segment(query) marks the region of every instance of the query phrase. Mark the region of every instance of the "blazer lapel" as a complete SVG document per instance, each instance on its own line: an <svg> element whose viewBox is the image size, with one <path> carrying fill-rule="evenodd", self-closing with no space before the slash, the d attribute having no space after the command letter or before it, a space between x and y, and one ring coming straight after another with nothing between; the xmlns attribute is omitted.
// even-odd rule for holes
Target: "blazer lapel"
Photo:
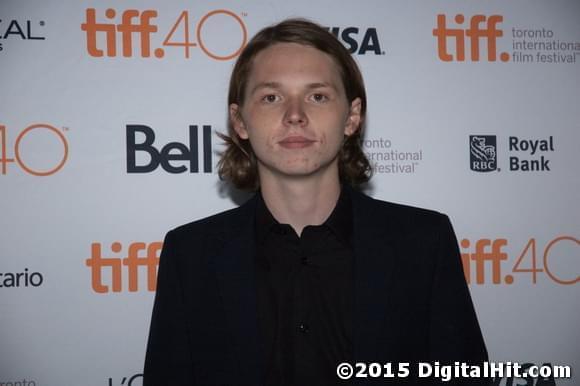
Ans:
<svg viewBox="0 0 580 386"><path fill-rule="evenodd" d="M378 361L377 342L387 316L386 312L390 294L390 286L395 260L395 251L393 247L392 236L394 232L388 231L389 226L384 224L392 220L388 218L381 218L373 199L355 191L351 191L353 210L354 270L355 285L354 308L354 349L355 361Z"/></svg>
<svg viewBox="0 0 580 386"><path fill-rule="evenodd" d="M258 333L257 305L254 261L255 257L255 237L254 226L255 198L252 198L238 209L238 215L233 217L219 237L215 242L221 247L219 252L212 258L215 268L220 292L222 297L227 319L230 324L236 357L239 361L239 379L247 380L247 384L255 385L260 384L264 366L262 362L264 348L261 334Z"/></svg>

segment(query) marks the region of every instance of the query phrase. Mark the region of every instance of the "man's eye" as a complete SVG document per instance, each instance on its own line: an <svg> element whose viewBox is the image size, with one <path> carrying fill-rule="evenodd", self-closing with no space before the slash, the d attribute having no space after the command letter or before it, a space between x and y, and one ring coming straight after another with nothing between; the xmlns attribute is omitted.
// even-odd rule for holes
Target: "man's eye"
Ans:
<svg viewBox="0 0 580 386"><path fill-rule="evenodd" d="M329 99L326 95L318 93L311 95L311 99L315 102L317 102L319 103L327 101Z"/></svg>
<svg viewBox="0 0 580 386"><path fill-rule="evenodd" d="M267 94L269 95L265 95L262 99L263 102L269 103L273 103L278 101L278 96L274 94Z"/></svg>

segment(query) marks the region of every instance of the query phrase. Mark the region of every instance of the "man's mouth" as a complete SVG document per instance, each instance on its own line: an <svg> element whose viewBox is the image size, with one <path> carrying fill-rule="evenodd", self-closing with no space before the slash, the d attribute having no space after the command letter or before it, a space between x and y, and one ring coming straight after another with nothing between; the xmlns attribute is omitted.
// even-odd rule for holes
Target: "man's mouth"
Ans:
<svg viewBox="0 0 580 386"><path fill-rule="evenodd" d="M279 142L279 145L285 148L291 148L289 149L298 148L302 148L310 146L316 142L316 141L307 138L302 136L290 136L283 139L283 140Z"/></svg>

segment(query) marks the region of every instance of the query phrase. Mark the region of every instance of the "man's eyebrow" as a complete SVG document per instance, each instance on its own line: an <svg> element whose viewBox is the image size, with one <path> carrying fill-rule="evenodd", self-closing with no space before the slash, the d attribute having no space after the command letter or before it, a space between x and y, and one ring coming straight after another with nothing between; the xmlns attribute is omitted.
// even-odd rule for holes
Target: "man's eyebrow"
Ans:
<svg viewBox="0 0 580 386"><path fill-rule="evenodd" d="M254 93L260 89L265 88L269 88L278 89L282 88L282 84L278 82L260 82L251 89L250 94ZM334 84L326 82L313 82L315 83L310 83L306 85L306 89L329 88L336 90L338 89Z"/></svg>
<svg viewBox="0 0 580 386"><path fill-rule="evenodd" d="M257 90L264 88L272 88L276 89L281 88L281 84L277 82L261 82L257 84L251 89L250 94L254 94Z"/></svg>
<svg viewBox="0 0 580 386"><path fill-rule="evenodd" d="M335 90L337 90L337 88L333 83L323 82L314 82L316 83L311 83L307 85L307 88L311 89L324 88L331 88Z"/></svg>

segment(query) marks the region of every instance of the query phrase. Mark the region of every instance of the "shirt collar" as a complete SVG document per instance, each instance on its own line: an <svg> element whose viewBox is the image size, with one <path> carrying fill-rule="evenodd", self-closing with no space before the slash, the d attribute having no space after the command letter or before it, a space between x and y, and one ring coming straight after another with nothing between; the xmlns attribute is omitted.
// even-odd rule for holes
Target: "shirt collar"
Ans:
<svg viewBox="0 0 580 386"><path fill-rule="evenodd" d="M256 229L256 234L257 240L259 244L263 244L265 240L268 235L274 228L279 223L273 216L267 207L265 203L260 189L257 194L256 211L255 221Z"/></svg>
<svg viewBox="0 0 580 386"><path fill-rule="evenodd" d="M328 218L322 225L327 226L336 236L340 241L345 243L349 247L353 244L351 243L352 229L352 204L349 189L341 185L341 191L335 207ZM273 216L267 207L262 197L261 190L257 192L256 214L256 235L258 243L263 243L270 232L276 229L280 224Z"/></svg>
<svg viewBox="0 0 580 386"><path fill-rule="evenodd" d="M352 227L353 221L352 206L350 194L348 189L341 185L341 192L336 205L331 214L324 224L330 228L340 241L346 243L347 246L351 246Z"/></svg>

